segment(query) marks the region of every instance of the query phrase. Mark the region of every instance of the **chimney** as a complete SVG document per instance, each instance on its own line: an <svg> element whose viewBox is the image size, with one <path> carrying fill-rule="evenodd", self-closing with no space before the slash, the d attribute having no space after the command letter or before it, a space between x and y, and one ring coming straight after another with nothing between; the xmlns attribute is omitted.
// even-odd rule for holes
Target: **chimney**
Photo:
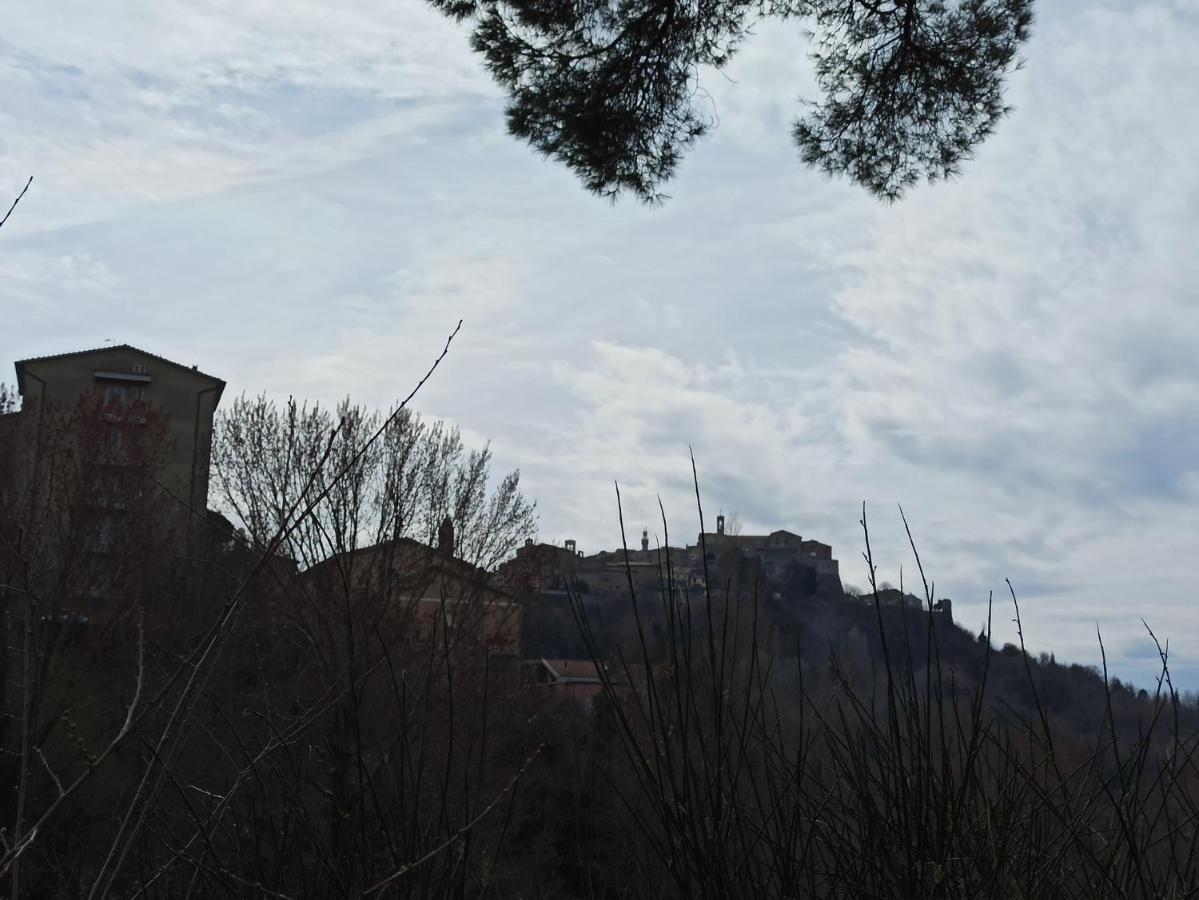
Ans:
<svg viewBox="0 0 1199 900"><path fill-rule="evenodd" d="M451 518L447 515L443 520L438 531L438 548L439 552L452 557L455 551L455 539L453 523Z"/></svg>
<svg viewBox="0 0 1199 900"><path fill-rule="evenodd" d="M641 550L644 552L648 552L649 548L649 544L648 533L647 529L643 529L643 532L641 540Z"/></svg>
<svg viewBox="0 0 1199 900"><path fill-rule="evenodd" d="M573 554L576 552L576 541L573 539L568 539L565 541L564 548L565 550Z"/></svg>
<svg viewBox="0 0 1199 900"><path fill-rule="evenodd" d="M716 521L717 523L717 534L722 536L725 532L725 518L723 514L719 514Z"/></svg>

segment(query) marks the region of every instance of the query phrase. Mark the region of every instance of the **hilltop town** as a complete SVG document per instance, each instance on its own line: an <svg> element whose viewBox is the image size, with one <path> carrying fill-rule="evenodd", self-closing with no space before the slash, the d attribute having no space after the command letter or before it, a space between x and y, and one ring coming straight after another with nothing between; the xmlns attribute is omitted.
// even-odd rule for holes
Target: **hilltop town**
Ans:
<svg viewBox="0 0 1199 900"><path fill-rule="evenodd" d="M812 599L920 607L924 600L889 588L863 599L845 596L831 545L781 529L762 535L732 533L723 514L716 516L715 530L698 534L694 543L676 547L651 546L648 531L642 531L639 546L586 553L570 538L560 546L526 538L512 556L490 570L455 555L455 522L447 515L431 543L405 536L374 544L367 541L300 562L277 554L270 567L288 571L311 591L336 593L329 579L353 560L354 578L417 601L412 613L428 632L431 612L453 604L477 606L486 645L513 656L582 655L583 645L571 638L572 598L616 633L630 594L645 600L687 602L736 572L766 599L793 605ZM87 548L80 582L60 597L63 616L79 623L101 623L116 614L121 580L116 576L117 536L131 537L134 524L179 559L220 559L223 566L248 569L256 558L236 522L210 507L209 492L214 419L226 384L219 378L126 344L17 361L16 386L23 400L22 411L0 416L0 435L14 448L45 434L48 411L56 408L78 414L79 404L91 401L90 420L80 423L98 466L92 473L107 487L89 492L73 538ZM117 498L115 474L132 470L132 452L158 428L151 474L164 493L151 504L139 488L136 498ZM188 583L188 619L198 628L198 615L219 608L219 598L199 596L207 575L175 576ZM951 601L941 598L933 608L951 622ZM382 579L378 572L399 567L409 575Z"/></svg>
<svg viewBox="0 0 1199 900"><path fill-rule="evenodd" d="M699 765L664 814L693 802L688 792L712 772L739 771L754 779L760 762L792 759L797 735L823 735L827 755L871 768L852 777L865 785L882 772L855 749L867 734L873 751L904 733L873 717L879 699L896 704L909 728L933 709L968 709L955 736L933 730L955 747L979 747L992 727L1033 717L1077 746L1104 707L1112 729L1133 734L1159 701L1089 668L1032 656L1016 645L993 649L988 627L974 635L953 622L952 604L883 587L862 597L845 591L832 545L785 529L743 535L722 516L684 546L653 546L646 529L636 546L585 551L576 540L540 544L515 475L489 486L486 454L466 451L457 432L404 413L383 418L344 404L335 411L240 397L222 407L224 380L127 344L17 362L20 408L0 393L0 675L0 778L22 789L0 793L0 821L35 824L71 803L45 853L28 858L42 895L74 895L71 878L103 857L115 825L107 811L126 804L151 818L144 837L127 841L143 864L120 885L124 894L142 889L141 872L165 871L178 862L176 829L222 860L217 881L236 869L229 891L269 881L294 896L331 861L356 872L365 857L387 870L410 858L435 861L413 879L462 868L445 847L467 834L508 851L501 871L494 848L471 858L469 876L498 896L623 896L629 877L648 878L647 897L669 881L669 861L636 860L626 803L656 803L647 765ZM811 794L777 783L791 808L812 801L810 821L825 815L824 777L814 770ZM931 732L894 751L905 761L933 746ZM1182 703L1174 722L1199 725L1195 703ZM251 823L242 835L217 831L228 809L228 821ZM853 711L837 724L805 710ZM481 824L487 810L507 797L505 813ZM422 885L423 896L441 896L440 881ZM752 740L754 761L738 747Z"/></svg>
<svg viewBox="0 0 1199 900"><path fill-rule="evenodd" d="M651 547L648 532L643 530L639 548L600 551L589 555L578 549L574 540L567 539L561 547L528 539L512 561L501 567L499 575L507 582L524 585L538 591L575 589L587 592L617 592L629 590L658 591L668 582L674 587L703 588L709 567L731 553L757 561L765 577L776 580L785 577L798 578L807 594L840 595L842 591L837 560L832 557L832 546L782 530L761 536L725 533L725 515L717 515L715 532L700 533L694 544L683 547Z"/></svg>

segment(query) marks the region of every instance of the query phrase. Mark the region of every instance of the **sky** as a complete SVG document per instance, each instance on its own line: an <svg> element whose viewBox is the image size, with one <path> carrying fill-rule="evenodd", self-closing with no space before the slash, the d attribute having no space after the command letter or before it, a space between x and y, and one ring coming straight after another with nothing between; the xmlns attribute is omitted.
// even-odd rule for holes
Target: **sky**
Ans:
<svg viewBox="0 0 1199 900"><path fill-rule="evenodd" d="M387 406L410 391L461 317L463 329L415 408L458 424L471 443L491 442L497 473L516 468L539 513L539 538L593 551L618 546L617 481L630 536L693 543L699 527L689 452L694 451L706 519L735 514L748 534L783 528L833 544L845 583L864 587L862 502L880 579L912 586L917 570L898 512L902 505L936 595L952 597L956 619L977 631L993 592L996 641L1015 636L1006 578L1016 588L1029 649L1097 665L1101 632L1112 673L1152 688L1157 653L1141 619L1169 644L1176 681L1199 690L1199 252L1199 0L1041 0L1023 68L1009 78L1011 112L954 182L918 186L893 205L802 166L788 133L804 99L816 96L802 25L762 23L724 72L700 73L719 126L687 155L660 206L594 198L565 170L504 133L503 97L470 51L466 32L417 0L263 3L226 0L127 0L117 17L101 3L64 0L10 10L0 39L0 195L16 195L30 174L36 180L0 235L0 361L127 342L226 379L226 402L242 393Z"/></svg>

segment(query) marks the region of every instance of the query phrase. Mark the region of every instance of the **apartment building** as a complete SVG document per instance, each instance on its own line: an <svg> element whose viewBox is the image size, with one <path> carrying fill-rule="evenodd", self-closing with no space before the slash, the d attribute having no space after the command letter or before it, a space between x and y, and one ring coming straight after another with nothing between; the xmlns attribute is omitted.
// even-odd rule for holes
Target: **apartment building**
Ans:
<svg viewBox="0 0 1199 900"><path fill-rule="evenodd" d="M163 416L167 430L166 459L159 478L163 485L202 514L207 507L209 458L214 415L226 382L191 366L180 364L127 344L123 344L16 361L16 383L24 412L42 416L52 410L74 410L85 395L95 392L110 406L142 401Z"/></svg>
<svg viewBox="0 0 1199 900"><path fill-rule="evenodd" d="M126 344L20 360L14 363L21 410L0 415L0 526L14 537L0 566L16 584L37 576L29 585L67 620L96 622L119 614L159 590L164 572L181 573L180 561L195 558L198 537L206 523L213 419L225 385L221 379ZM173 615L162 602L153 604L161 617Z"/></svg>

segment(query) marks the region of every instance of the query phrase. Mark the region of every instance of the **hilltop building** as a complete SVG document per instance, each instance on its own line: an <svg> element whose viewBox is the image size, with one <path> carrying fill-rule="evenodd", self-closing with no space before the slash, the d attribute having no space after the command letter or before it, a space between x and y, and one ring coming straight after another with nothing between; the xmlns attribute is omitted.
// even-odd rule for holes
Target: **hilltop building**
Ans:
<svg viewBox="0 0 1199 900"><path fill-rule="evenodd" d="M518 549L515 557L500 566L499 574L504 583L521 590L536 593L552 593L573 590L590 593L627 592L631 578L635 590L661 590L665 577L665 566L669 563L674 586L695 586L695 577L688 552L682 548L649 548L648 533L643 530L640 549L601 551L591 555L584 555L573 539L565 541L563 546L534 542L530 538Z"/></svg>
<svg viewBox="0 0 1199 900"><path fill-rule="evenodd" d="M781 583L789 579L806 593L842 596L838 564L829 545L782 530L766 535L726 535L724 515L717 517L717 531L698 535L696 543L685 547L651 547L647 529L642 531L639 548L623 548L586 555L569 539L561 547L529 540L517 552L516 557L500 566L500 578L515 589L541 593L575 590L587 593L626 593L631 582L636 591L661 591L668 582L676 589L703 589L707 569L728 553L759 562L764 575Z"/></svg>
<svg viewBox="0 0 1199 900"><path fill-rule="evenodd" d="M804 540L801 536L786 530L778 530L766 535L726 534L724 515L717 515L715 532L700 533L695 546L687 548L694 553L705 549L710 562L723 552L731 550L760 562L764 573L771 578L779 581L798 573L807 583L809 593L842 594L838 561L833 558L831 546L815 540Z"/></svg>
<svg viewBox="0 0 1199 900"><path fill-rule="evenodd" d="M582 554L577 550L575 541L567 540L564 546L536 542L529 537L523 545L517 549L515 557L500 564L500 574L505 584L527 593L540 593L552 591L564 591L575 587Z"/></svg>
<svg viewBox="0 0 1199 900"><path fill-rule="evenodd" d="M918 611L926 609L927 603L925 598L890 587L881 587L875 592L868 592L861 595L861 600L870 605L876 604L881 608L901 608ZM932 603L931 611L942 616L947 621L952 621L952 601L948 598L939 598Z"/></svg>

